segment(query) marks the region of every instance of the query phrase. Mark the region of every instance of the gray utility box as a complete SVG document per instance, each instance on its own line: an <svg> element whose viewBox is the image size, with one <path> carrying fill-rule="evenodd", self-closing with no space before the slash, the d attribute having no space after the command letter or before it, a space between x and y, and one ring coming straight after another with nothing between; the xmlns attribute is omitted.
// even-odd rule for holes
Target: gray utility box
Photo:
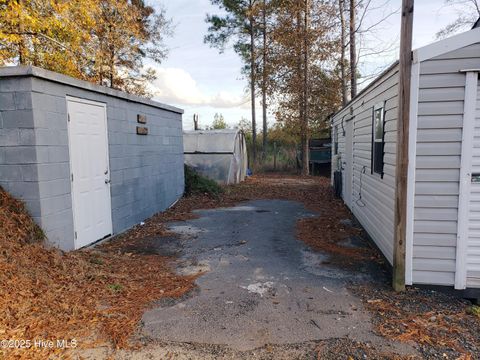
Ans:
<svg viewBox="0 0 480 360"><path fill-rule="evenodd" d="M43 229L50 243L64 250L72 250L85 246L110 235L118 233L167 208L182 196L184 188L182 120L183 110L159 103L34 67L0 67L0 185L15 196L24 200L30 213Z"/></svg>

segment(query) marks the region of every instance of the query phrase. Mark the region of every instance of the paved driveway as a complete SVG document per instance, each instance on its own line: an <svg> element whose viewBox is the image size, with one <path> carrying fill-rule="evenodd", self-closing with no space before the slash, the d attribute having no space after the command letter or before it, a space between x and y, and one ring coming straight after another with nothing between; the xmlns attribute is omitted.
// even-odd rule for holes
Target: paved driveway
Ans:
<svg viewBox="0 0 480 360"><path fill-rule="evenodd" d="M369 279L368 271L359 270L354 272L328 267L326 256L311 251L295 238L295 224L298 219L315 215L305 210L302 204L283 200L260 200L244 203L234 207L198 211L199 218L185 222L171 224L170 229L180 235L180 240L156 239L152 244L158 253L179 252L177 270L182 273L205 272L197 279L198 289L182 300L163 301L144 314L142 336L163 343L186 343L222 345L237 351L247 351L269 344L292 344L324 339L345 338L371 343L384 351L402 352L410 349L397 347L373 334L369 314L364 310L360 300L347 291L347 284L351 281L357 282Z"/></svg>

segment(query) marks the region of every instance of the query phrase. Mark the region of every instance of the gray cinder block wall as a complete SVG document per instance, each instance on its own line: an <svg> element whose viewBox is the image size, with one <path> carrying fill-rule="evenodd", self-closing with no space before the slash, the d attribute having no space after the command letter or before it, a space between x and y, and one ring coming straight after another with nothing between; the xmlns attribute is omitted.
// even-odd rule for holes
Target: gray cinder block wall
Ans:
<svg viewBox="0 0 480 360"><path fill-rule="evenodd" d="M24 200L31 214L46 233L49 242L64 250L74 250L74 236L67 121L67 96L77 97L106 104L111 187L111 199L113 230L114 235L165 209L182 196L184 190L182 120L183 110L82 81L34 67L0 67L0 185L17 197ZM149 134L145 136L136 135L137 114L146 115Z"/></svg>

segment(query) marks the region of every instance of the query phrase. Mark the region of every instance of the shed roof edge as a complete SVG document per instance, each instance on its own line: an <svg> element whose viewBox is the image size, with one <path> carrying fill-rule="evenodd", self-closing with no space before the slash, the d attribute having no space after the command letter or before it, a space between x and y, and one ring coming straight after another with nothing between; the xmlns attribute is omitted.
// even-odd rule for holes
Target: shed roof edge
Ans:
<svg viewBox="0 0 480 360"><path fill-rule="evenodd" d="M146 105L180 114L184 114L184 110L176 107L138 96L134 95L118 90L95 84L82 80L76 79L72 77L33 66L9 66L5 67L0 67L0 78L13 77L36 77L48 81L55 82L78 88L84 89L90 91L103 94L109 96L120 98L128 101L145 104Z"/></svg>

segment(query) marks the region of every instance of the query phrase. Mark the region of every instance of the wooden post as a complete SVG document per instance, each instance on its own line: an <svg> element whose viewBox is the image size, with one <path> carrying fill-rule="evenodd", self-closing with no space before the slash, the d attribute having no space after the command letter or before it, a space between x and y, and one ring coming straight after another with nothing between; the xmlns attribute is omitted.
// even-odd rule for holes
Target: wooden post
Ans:
<svg viewBox="0 0 480 360"><path fill-rule="evenodd" d="M414 5L414 0L402 0L401 38L400 45L399 74L398 112L397 125L396 187L395 196L394 247L393 272L393 288L397 291L405 291L406 234L407 194L407 185L409 154L409 129L410 93L412 58L412 40Z"/></svg>

